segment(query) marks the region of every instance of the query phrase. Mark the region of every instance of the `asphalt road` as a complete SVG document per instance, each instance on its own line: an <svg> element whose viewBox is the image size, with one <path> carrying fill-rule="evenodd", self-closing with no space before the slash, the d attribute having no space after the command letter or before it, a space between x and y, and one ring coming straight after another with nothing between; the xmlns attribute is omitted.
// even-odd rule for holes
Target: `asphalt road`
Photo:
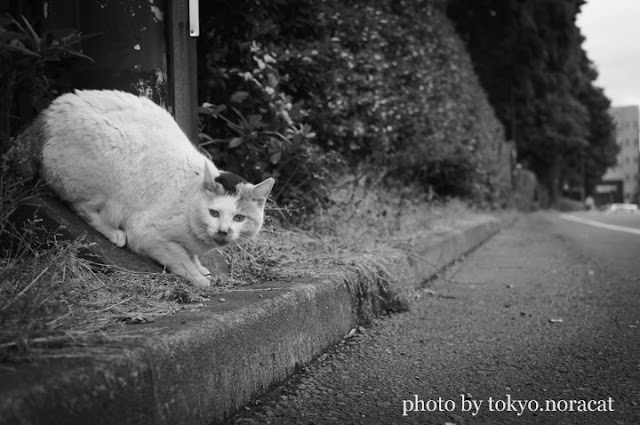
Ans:
<svg viewBox="0 0 640 425"><path fill-rule="evenodd" d="M538 213L524 217L448 270L443 277L421 289L411 311L379 320L319 358L291 380L245 408L228 423L243 424L505 424L640 424L640 235L593 226L551 213ZM588 219L610 220L591 213ZM626 217L634 223L640 222L640 216Z"/></svg>

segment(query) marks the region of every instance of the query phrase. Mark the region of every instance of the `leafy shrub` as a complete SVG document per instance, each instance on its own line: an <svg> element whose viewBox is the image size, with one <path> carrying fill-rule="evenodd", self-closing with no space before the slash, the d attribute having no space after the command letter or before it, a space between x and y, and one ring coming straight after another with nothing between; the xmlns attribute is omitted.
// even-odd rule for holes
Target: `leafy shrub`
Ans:
<svg viewBox="0 0 640 425"><path fill-rule="evenodd" d="M207 52L207 61L215 61L218 65L211 69L205 84L201 83L200 98L204 101L200 108L201 122L200 143L220 167L244 176L251 181L258 181L268 177L275 177L278 181L273 197L289 211L303 212L311 210L326 201L333 173L341 164L341 157L323 151L314 141L316 134L309 125L302 123L307 114L300 104L293 104L290 96L282 91L278 62L284 53L283 49L272 46L268 48L255 41L240 44L236 40L226 41L222 37L213 39L212 44L218 47ZM231 50L235 52L239 60L233 63L218 63L222 51L226 52L228 61L232 59Z"/></svg>
<svg viewBox="0 0 640 425"><path fill-rule="evenodd" d="M82 35L78 31L71 29L60 30L38 33L25 17L17 19L10 16L0 17L0 96L3 100L0 104L0 226L0 257L3 267L14 261L19 261L46 245L47 236L36 222L27 222L25 228L17 228L11 217L21 205L36 195L38 185L16 176L13 170L9 167L6 153L10 146L11 139L35 114L48 105L51 99L64 87L64 83L58 79L62 71L62 65L70 58L90 59L77 49L78 43L92 35Z"/></svg>
<svg viewBox="0 0 640 425"><path fill-rule="evenodd" d="M418 0L398 2L380 0L368 2L324 2L327 10L318 12L315 21L332 38L302 43L297 55L292 54L286 70L289 82L303 81L291 90L302 96L306 86L317 90L308 94L309 121L319 135L319 141L326 149L338 150L350 163L369 162L380 172L409 183L418 182L427 190L433 190L442 195L484 197L492 195L492 189L485 187L495 165L489 159L496 146L504 141L500 123L496 119L474 76L471 64L443 14L440 2ZM310 85L309 80L323 80L323 84Z"/></svg>
<svg viewBox="0 0 640 425"><path fill-rule="evenodd" d="M418 183L426 192L433 191L445 196L458 195L485 198L495 196L495 147L504 140L501 128L475 78L470 61L444 14L441 0L374 0L366 2L329 0L318 2L307 0L289 2L217 0L208 4L204 11L208 36L200 54L208 59L200 71L207 84L200 98L214 104L225 103L224 113L237 124L259 114L266 126L252 132L257 138L242 137L243 142L238 141L238 130L223 134L225 153L233 153L236 165L244 170L255 166L264 176L287 171L291 162L311 171L306 176L298 175L292 181L309 178L312 186L285 187L282 194L289 200L305 197L304 205L313 205L327 190L307 191L312 188L327 152L338 154L352 170L365 163L379 174L407 184ZM305 122L308 136L292 150L273 148L276 143L265 141L266 131L276 131L286 136L287 121L282 106L295 123ZM241 108L229 101L245 95L239 93L249 93ZM242 151L229 147L249 141ZM268 165L275 152L279 163ZM318 187L326 187L326 180L319 178Z"/></svg>
<svg viewBox="0 0 640 425"><path fill-rule="evenodd" d="M0 17L0 96L3 100L0 104L0 154L8 151L10 138L38 112L48 105L51 99L59 95L64 84L60 77L65 62L71 58L91 59L78 51L78 44L83 40L96 34L84 35L73 29L67 29L44 32L39 34L25 17L18 19L10 16Z"/></svg>

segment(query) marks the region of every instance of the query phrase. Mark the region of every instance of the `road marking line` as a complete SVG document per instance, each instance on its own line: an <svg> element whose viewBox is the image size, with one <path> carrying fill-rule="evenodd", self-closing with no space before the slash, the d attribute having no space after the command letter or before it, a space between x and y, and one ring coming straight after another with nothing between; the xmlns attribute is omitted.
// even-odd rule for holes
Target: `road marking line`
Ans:
<svg viewBox="0 0 640 425"><path fill-rule="evenodd" d="M584 224L589 225L600 228L628 233L638 235L640 235L640 229L637 229L628 227L609 224L602 223L592 220L586 219L579 217L566 214L561 214L560 217L570 221L578 222Z"/></svg>

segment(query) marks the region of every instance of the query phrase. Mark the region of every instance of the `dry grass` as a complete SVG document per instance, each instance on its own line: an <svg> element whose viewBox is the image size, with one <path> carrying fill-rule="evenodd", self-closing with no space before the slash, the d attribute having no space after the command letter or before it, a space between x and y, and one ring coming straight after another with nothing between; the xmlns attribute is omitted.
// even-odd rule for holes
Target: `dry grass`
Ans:
<svg viewBox="0 0 640 425"><path fill-rule="evenodd" d="M0 269L0 361L34 356L43 349L68 345L84 344L105 337L106 333L116 331L126 324L150 322L159 316L174 313L180 309L180 303L202 301L208 296L171 275L166 275L115 271L107 274L96 272L94 265L77 257L78 250L82 245L78 241L70 243L56 243L54 247L36 256L9 264L5 262Z"/></svg>
<svg viewBox="0 0 640 425"><path fill-rule="evenodd" d="M211 288L197 288L186 283L182 278L169 274L134 273L126 271L97 272L95 265L77 257L82 241L67 242L49 241L51 247L47 249L33 249L34 241L25 241L21 249L9 256L0 257L0 362L32 360L53 355L55 348L92 344L121 337L123 327L131 324L148 322L188 307L190 303L201 303L218 294L233 291L258 282L289 281L301 277L325 276L348 269L361 273L379 274L385 263L389 248L410 246L420 231L434 231L472 213L462 202L435 203L404 193L386 192L377 187L353 181L335 192L334 206L310 219L304 229L292 229L273 223L266 225L258 238L232 247L223 253L231 266L231 274L214 276ZM3 234L24 235L33 233L39 223L33 222L25 229L3 229ZM3 218L10 214L3 202ZM19 185L10 187L15 192Z"/></svg>

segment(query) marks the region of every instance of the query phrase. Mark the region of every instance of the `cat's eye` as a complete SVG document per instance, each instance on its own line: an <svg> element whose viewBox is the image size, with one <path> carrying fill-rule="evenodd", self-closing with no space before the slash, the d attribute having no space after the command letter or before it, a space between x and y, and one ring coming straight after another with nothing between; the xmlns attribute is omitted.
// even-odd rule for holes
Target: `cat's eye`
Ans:
<svg viewBox="0 0 640 425"><path fill-rule="evenodd" d="M246 216L239 214L238 214L233 217L233 220L237 222L241 222L245 220Z"/></svg>
<svg viewBox="0 0 640 425"><path fill-rule="evenodd" d="M210 209L209 211L211 216L215 218L219 217L219 212L216 210Z"/></svg>

